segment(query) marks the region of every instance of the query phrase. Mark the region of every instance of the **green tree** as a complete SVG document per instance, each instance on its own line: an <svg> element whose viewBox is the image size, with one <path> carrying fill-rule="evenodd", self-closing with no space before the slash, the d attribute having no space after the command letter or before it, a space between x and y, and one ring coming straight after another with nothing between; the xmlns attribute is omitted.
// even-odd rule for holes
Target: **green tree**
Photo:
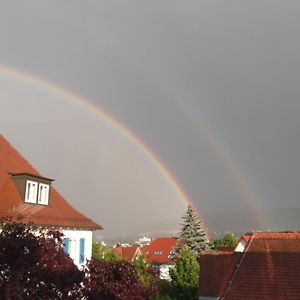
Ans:
<svg viewBox="0 0 300 300"><path fill-rule="evenodd" d="M117 253L116 253L111 249L106 248L101 244L99 242L95 242L95 240L92 245L92 259L100 260L104 260L108 262L116 262L120 260L120 258Z"/></svg>
<svg viewBox="0 0 300 300"><path fill-rule="evenodd" d="M174 268L170 270L171 284L172 288L171 295L175 299L182 300L189 299L196 299L197 290L198 286L200 266L196 258L189 250L187 246L183 246L179 253L179 255L176 261Z"/></svg>
<svg viewBox="0 0 300 300"><path fill-rule="evenodd" d="M219 239L215 239L211 241L211 246L213 249L217 249L219 247L235 247L237 245L238 241L234 234L232 233L226 233L223 238Z"/></svg>
<svg viewBox="0 0 300 300"><path fill-rule="evenodd" d="M206 233L202 226L201 220L191 205L188 205L187 211L182 218L183 222L181 230L179 235L177 247L175 249L175 253L178 254L183 245L187 246L190 252L197 258L198 258L201 252L209 249L209 245L207 240Z"/></svg>
<svg viewBox="0 0 300 300"><path fill-rule="evenodd" d="M141 283L144 288L149 288L153 286L153 284L157 284L158 280L158 279L153 270L150 263L145 259L144 255L140 255L132 261L133 265L134 265L137 272L138 277Z"/></svg>
<svg viewBox="0 0 300 300"><path fill-rule="evenodd" d="M92 243L92 259L100 259L101 257L101 255L103 251L103 245L98 242L94 241Z"/></svg>

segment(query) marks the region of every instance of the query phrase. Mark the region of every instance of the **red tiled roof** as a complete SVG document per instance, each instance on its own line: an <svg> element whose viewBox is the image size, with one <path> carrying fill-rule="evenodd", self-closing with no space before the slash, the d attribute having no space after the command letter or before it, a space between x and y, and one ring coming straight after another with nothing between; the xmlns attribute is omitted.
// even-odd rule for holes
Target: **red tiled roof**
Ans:
<svg viewBox="0 0 300 300"><path fill-rule="evenodd" d="M251 236L250 234L244 234L246 235L242 235L241 238L242 239L248 242L250 240Z"/></svg>
<svg viewBox="0 0 300 300"><path fill-rule="evenodd" d="M300 233L254 233L248 245L240 266L237 271L236 277L226 295L225 299L234 300L246 296L247 299L299 299L300 291Z"/></svg>
<svg viewBox="0 0 300 300"><path fill-rule="evenodd" d="M267 300L276 299L299 299L300 291L300 233L288 233L255 233L251 235L244 252L239 254L237 253L231 254L232 258L232 262L228 264L228 268L234 269L233 275L226 278L227 284L226 290L211 289L213 293L226 300L249 299L263 299ZM227 263L223 261L218 262L214 255L210 255L210 259L203 258L201 266L201 273L214 267L217 271L204 275L200 275L200 281L199 294L204 296L203 292L208 290L210 285L220 286L224 286L224 280L220 274L223 271L216 269L216 265L222 266ZM233 257L240 254L240 260L234 261ZM201 281L201 276L205 277Z"/></svg>
<svg viewBox="0 0 300 300"><path fill-rule="evenodd" d="M233 253L215 252L209 252L201 254L200 259L200 271L199 282L200 280L199 289L199 295L204 296L214 296L223 295L227 286L229 280L232 276L236 265L240 259L242 254L237 252Z"/></svg>
<svg viewBox="0 0 300 300"><path fill-rule="evenodd" d="M118 246L113 249L122 259L130 260L134 260L133 259L135 256L139 251L139 247L137 246L130 246L126 247L122 246Z"/></svg>
<svg viewBox="0 0 300 300"><path fill-rule="evenodd" d="M294 251L300 251L300 232L263 232L261 233L253 233L250 247L248 248L248 252L265 251L269 249L274 252L275 251L283 251L287 252Z"/></svg>
<svg viewBox="0 0 300 300"><path fill-rule="evenodd" d="M10 175L12 173L28 173L35 176L42 176L33 167L33 166L24 159L5 139L1 134L0 137L0 217L5 218L11 218L26 223L30 222L39 225L48 225L52 226L65 227L97 229L101 229L101 226L86 217L75 209L52 187L50 189L50 196L49 205L45 206L25 203L17 190L14 182Z"/></svg>
<svg viewBox="0 0 300 300"><path fill-rule="evenodd" d="M226 246L220 246L216 247L216 250L220 252L227 252L231 253L234 252L234 251L236 247Z"/></svg>
<svg viewBox="0 0 300 300"><path fill-rule="evenodd" d="M143 249L143 252L146 256L146 258L149 262L157 264L168 264L172 263L172 259L170 256L171 252L174 248L177 242L177 238L158 238L154 240L148 245L148 246Z"/></svg>

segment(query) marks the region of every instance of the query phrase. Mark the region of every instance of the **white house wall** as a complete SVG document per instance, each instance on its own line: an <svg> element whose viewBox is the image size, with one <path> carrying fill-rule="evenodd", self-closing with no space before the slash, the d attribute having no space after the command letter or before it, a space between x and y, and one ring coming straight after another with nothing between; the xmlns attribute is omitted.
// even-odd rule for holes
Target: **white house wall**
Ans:
<svg viewBox="0 0 300 300"><path fill-rule="evenodd" d="M63 235L64 233L64 238L68 238L70 241L74 241L76 247L74 251L71 251L70 256L73 260L75 264L79 267L85 264L86 261L91 259L92 249L92 239L93 233L92 231L78 230L62 230ZM85 241L84 246L84 262L80 264L80 240L82 237Z"/></svg>
<svg viewBox="0 0 300 300"><path fill-rule="evenodd" d="M169 280L171 280L170 276L169 271L171 268L174 268L174 265L164 264L162 266L161 264L159 268L160 274L160 279Z"/></svg>

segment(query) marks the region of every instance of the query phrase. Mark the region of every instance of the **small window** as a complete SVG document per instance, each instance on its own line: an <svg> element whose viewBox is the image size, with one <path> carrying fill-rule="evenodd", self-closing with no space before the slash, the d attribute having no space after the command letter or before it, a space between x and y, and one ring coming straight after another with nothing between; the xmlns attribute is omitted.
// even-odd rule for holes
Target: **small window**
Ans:
<svg viewBox="0 0 300 300"><path fill-rule="evenodd" d="M38 188L38 183L34 181L27 180L26 185L25 198L25 202L30 203L36 203Z"/></svg>
<svg viewBox="0 0 300 300"><path fill-rule="evenodd" d="M77 241L74 239L70 239L69 242L69 254L71 258L75 261L77 252Z"/></svg>
<svg viewBox="0 0 300 300"><path fill-rule="evenodd" d="M80 238L79 256L79 262L80 264L84 263L85 257L85 240L84 238Z"/></svg>
<svg viewBox="0 0 300 300"><path fill-rule="evenodd" d="M44 184L40 183L39 185L38 196L38 204L47 205L48 205L49 193L49 186L48 184Z"/></svg>

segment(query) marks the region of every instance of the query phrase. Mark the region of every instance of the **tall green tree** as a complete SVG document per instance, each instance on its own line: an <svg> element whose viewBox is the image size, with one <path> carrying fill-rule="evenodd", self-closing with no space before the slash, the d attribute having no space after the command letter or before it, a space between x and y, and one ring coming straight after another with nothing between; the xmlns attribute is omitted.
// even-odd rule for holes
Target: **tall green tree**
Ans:
<svg viewBox="0 0 300 300"><path fill-rule="evenodd" d="M173 288L172 289L171 293L174 298L180 300L187 299L196 299L197 290L198 286L199 278L199 273L200 269L199 264L196 258L189 250L187 246L184 246L180 251L174 267L174 268L170 270L171 284Z"/></svg>
<svg viewBox="0 0 300 300"><path fill-rule="evenodd" d="M202 223L199 217L191 205L188 205L187 212L182 216L183 222L182 227L179 235L178 242L175 252L177 255L184 244L194 256L198 258L201 252L209 249L209 244L207 238L206 233L202 225Z"/></svg>

